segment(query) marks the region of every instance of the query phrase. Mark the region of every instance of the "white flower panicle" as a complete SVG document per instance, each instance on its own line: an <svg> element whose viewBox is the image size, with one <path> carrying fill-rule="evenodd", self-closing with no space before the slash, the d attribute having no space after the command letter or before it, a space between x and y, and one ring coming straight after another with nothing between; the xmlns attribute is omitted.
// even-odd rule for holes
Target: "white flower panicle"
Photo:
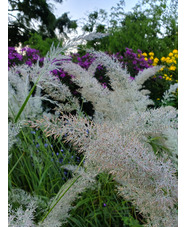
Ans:
<svg viewBox="0 0 186 227"><path fill-rule="evenodd" d="M176 83L172 85L171 84L169 90L164 92L163 97L162 104L166 105L167 102L172 101L175 97L174 93L175 93L178 88L178 83Z"/></svg>

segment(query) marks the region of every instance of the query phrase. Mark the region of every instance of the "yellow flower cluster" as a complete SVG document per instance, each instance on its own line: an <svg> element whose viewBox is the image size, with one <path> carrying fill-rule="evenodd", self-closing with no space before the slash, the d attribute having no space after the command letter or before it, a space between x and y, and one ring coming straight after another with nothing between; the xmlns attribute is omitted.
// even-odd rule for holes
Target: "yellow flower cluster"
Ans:
<svg viewBox="0 0 186 227"><path fill-rule="evenodd" d="M164 74L163 77L165 80L172 81L172 75L168 76L167 74Z"/></svg>
<svg viewBox="0 0 186 227"><path fill-rule="evenodd" d="M147 62L148 60L148 58L153 61L152 65L155 66L158 64L159 60L158 58L154 58L154 53L153 52L149 52L148 54L144 52L144 53L141 54L146 58L144 58ZM149 58L148 56L149 54Z"/></svg>
<svg viewBox="0 0 186 227"><path fill-rule="evenodd" d="M159 60L158 58L154 58L152 65L155 66L158 64Z"/></svg>
<svg viewBox="0 0 186 227"><path fill-rule="evenodd" d="M169 57L162 57L161 60L162 63L166 63L170 65L168 69L171 71L175 71L176 70L176 66L173 64L177 64L177 60L175 59L178 59L178 50L174 49L172 53L171 51L168 56Z"/></svg>
<svg viewBox="0 0 186 227"><path fill-rule="evenodd" d="M176 72L175 71L177 67L178 51L179 50L175 49L173 51L169 53L167 57L163 57L160 59L159 59L156 57L155 57L153 52L149 52L148 54L145 52L140 55L144 56L144 60L147 61L150 59L153 61L152 64L154 66L158 65L159 61L160 63L160 64L164 65L160 70L162 78L166 80L167 81L172 81ZM156 78L156 76L155 74L153 78ZM168 75L166 74L167 72L168 74Z"/></svg>
<svg viewBox="0 0 186 227"><path fill-rule="evenodd" d="M160 69L159 73L160 71L162 74L162 78L166 80L166 81L170 81L174 80L174 75L178 72L175 72L175 71L177 67L178 51L179 50L175 49L173 51L169 53L167 57L162 57L160 60L161 63L159 63L165 65ZM153 59L153 63L152 65L154 66L158 64L159 60L158 58L153 58L153 55L151 55L152 59ZM150 52L149 55L153 53L151 52ZM176 82L178 82L177 79Z"/></svg>
<svg viewBox="0 0 186 227"><path fill-rule="evenodd" d="M171 65L169 68L170 71L175 71L176 67L177 66Z"/></svg>

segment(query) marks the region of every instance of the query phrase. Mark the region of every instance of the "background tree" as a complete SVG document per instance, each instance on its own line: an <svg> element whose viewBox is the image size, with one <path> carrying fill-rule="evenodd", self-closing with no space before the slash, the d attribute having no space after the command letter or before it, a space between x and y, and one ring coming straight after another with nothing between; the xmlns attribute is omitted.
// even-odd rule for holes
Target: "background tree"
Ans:
<svg viewBox="0 0 186 227"><path fill-rule="evenodd" d="M94 32L103 33L107 33L108 23L108 14L105 10L101 9L99 11L95 11L89 14L87 20L85 19L86 22L84 24L82 28L83 31L86 32ZM108 48L108 37L104 37L106 38L102 38L102 42L100 42L100 39L96 39L89 41L87 41L86 48L88 48L92 47L96 50L104 50ZM82 51L83 47L82 45L81 48L81 53L85 53L85 51Z"/></svg>
<svg viewBox="0 0 186 227"><path fill-rule="evenodd" d="M111 16L110 14L109 23L105 20L106 24L101 32L107 32L111 35L99 41L99 45L95 45L97 42L88 42L87 44L88 48L92 46L103 51L108 51L113 53L120 52L124 52L126 47L130 48L136 51L140 49L145 52L153 51L158 58L161 54L166 56L172 49L177 49L178 45L178 17L177 12L178 4L177 0L170 1L168 0L142 0L140 3L136 4L132 11L125 13L125 2L121 0L116 7L112 7ZM95 23L95 20L97 20L99 14L95 12L90 14L87 22L83 29L86 28L86 31L96 31L99 27L99 23Z"/></svg>
<svg viewBox="0 0 186 227"><path fill-rule="evenodd" d="M29 45L30 48L34 49L39 50L39 52L40 56L44 57L50 49L52 44L56 47L60 44L61 47L62 45L62 41L60 41L56 38L49 38L43 39L41 35L35 32L36 33L32 33L29 35L31 35L28 41L24 42L23 46Z"/></svg>
<svg viewBox="0 0 186 227"><path fill-rule="evenodd" d="M71 21L68 17L67 12L60 17L56 19L55 15L52 12L52 5L48 4L46 0L9 0L9 6L8 13L9 19L8 26L9 42L9 46L14 46L19 44L19 42L23 43L31 37L30 33L36 32L40 34L43 39L50 38L56 38L55 29L59 29L60 32L64 30L64 27L67 27L68 30L73 29L77 27L76 21ZM57 2L62 3L62 0L54 0Z"/></svg>

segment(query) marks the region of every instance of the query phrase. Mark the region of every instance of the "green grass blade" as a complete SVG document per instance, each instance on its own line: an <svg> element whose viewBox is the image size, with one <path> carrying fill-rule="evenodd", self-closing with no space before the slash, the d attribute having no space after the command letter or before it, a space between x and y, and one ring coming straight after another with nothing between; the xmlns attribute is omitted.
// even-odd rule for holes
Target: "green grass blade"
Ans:
<svg viewBox="0 0 186 227"><path fill-rule="evenodd" d="M37 85L37 84L39 81L41 77L41 75L40 75L35 83L29 93L25 100L18 113L16 117L15 118L15 124L17 122L26 105L33 92Z"/></svg>
<svg viewBox="0 0 186 227"><path fill-rule="evenodd" d="M61 199L73 185L80 177L79 175L78 177L76 177L73 181L67 188L56 202L47 213L44 217L41 222L43 222L49 214Z"/></svg>
<svg viewBox="0 0 186 227"><path fill-rule="evenodd" d="M10 171L8 175L8 177L9 177L19 162L24 155L25 153L24 151L23 153L19 158L15 164Z"/></svg>

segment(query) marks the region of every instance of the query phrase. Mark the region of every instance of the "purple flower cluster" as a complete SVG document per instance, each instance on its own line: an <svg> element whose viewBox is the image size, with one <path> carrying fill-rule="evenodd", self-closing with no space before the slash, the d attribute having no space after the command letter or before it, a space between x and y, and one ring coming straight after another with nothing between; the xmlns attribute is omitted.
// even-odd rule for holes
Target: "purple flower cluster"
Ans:
<svg viewBox="0 0 186 227"><path fill-rule="evenodd" d="M43 56L42 59L39 54L39 51L35 49L32 49L28 47L25 47L21 49L22 53L24 53L25 51L26 59L27 59L25 63L26 64L30 66L32 66L32 64L35 64L39 58L40 63L42 64L44 60Z"/></svg>
<svg viewBox="0 0 186 227"><path fill-rule="evenodd" d="M22 63L23 57L23 56L16 51L14 47L8 47L8 69L12 66L14 66L18 64Z"/></svg>
<svg viewBox="0 0 186 227"><path fill-rule="evenodd" d="M138 49L136 54L134 53L132 49L128 48L126 48L126 52L122 54L119 52L114 55L115 59L116 58L122 63L123 67L126 67L131 76L131 80L133 80L138 73L138 72L150 67L153 67L152 64L153 63L151 59L147 59L142 55L142 51ZM32 49L28 47L25 47L21 49L22 54L17 53L17 52L14 47L9 47L8 50L9 51L8 58L8 67L14 66L14 65L18 64L22 64L24 63L30 66L32 66L32 64L36 63L39 58L40 64L41 67L43 64L44 58L41 58L38 50ZM97 57L90 54L91 53L87 53L81 57L79 53L76 53L71 55L69 61L71 61L79 65L83 68L87 70L92 63L96 58ZM95 75L96 79L101 83L104 88L107 87L109 88L109 78L106 78L106 68L102 65L98 65ZM61 80L68 85L70 85L74 83L70 80L74 77L74 75L70 75L62 69L57 69L50 72L52 73ZM77 94L76 90L73 85L72 88L73 92L71 93Z"/></svg>
<svg viewBox="0 0 186 227"><path fill-rule="evenodd" d="M77 53L70 55L72 62L73 62L79 65L83 68L87 70L88 70L89 67L96 58L96 55L95 57L88 53L84 54L86 55L81 56ZM62 69L57 69L59 70L53 70L52 73L63 81L63 82L68 84L69 85L73 83L69 80L74 77L74 75L70 75ZM105 89L106 86L107 88L107 84L104 77L105 72L105 68L101 65L98 65L95 75L95 76ZM75 89L73 92L74 95L78 93Z"/></svg>
<svg viewBox="0 0 186 227"><path fill-rule="evenodd" d="M8 69L13 66L20 64L26 64L30 66L32 66L32 64L36 63L39 58L39 61L41 67L43 64L44 58L41 58L39 54L39 51L34 49L28 48L30 47L25 47L20 50L21 53L18 53L16 49L13 47L8 47Z"/></svg>
<svg viewBox="0 0 186 227"><path fill-rule="evenodd" d="M94 57L88 53L87 53L84 55L80 57L81 56L77 53L75 54L74 54L70 57L72 57L72 61L80 65L82 68L86 69L90 68L89 67L95 59L95 57Z"/></svg>
<svg viewBox="0 0 186 227"><path fill-rule="evenodd" d="M123 63L123 67L126 67L130 74L132 79L137 75L139 71L142 71L147 68L152 67L153 67L152 65L153 61L151 59L145 60L145 58L142 54L142 51L138 49L137 52L138 53L134 53L132 49L128 48L124 48L126 49L126 51L123 55L119 53L119 52L115 54L115 55L119 61Z"/></svg>

